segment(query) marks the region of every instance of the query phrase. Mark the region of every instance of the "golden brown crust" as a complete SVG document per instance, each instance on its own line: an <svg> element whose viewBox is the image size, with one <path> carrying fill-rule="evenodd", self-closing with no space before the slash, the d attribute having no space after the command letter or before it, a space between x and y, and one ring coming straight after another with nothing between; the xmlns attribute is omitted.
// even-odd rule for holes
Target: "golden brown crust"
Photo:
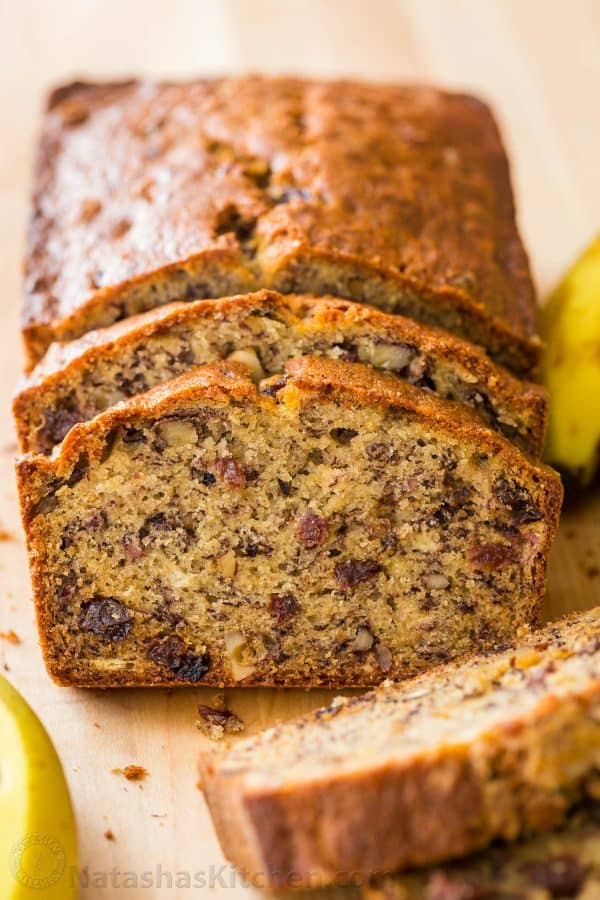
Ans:
<svg viewBox="0 0 600 900"><path fill-rule="evenodd" d="M27 277L24 334L30 362L37 361L51 341L76 337L87 331L170 300L225 295L258 287L340 294L440 324L485 345L494 357L523 373L535 368L539 351L535 304L526 256L516 230L508 168L497 127L487 106L472 97L420 87L379 86L348 82L327 83L253 77L174 84L133 83L72 86L54 93L46 116L37 161L26 265Z"/></svg>
<svg viewBox="0 0 600 900"><path fill-rule="evenodd" d="M408 344L437 360L457 365L466 372L469 379L489 396L497 417L499 408L515 416L521 427L516 429L515 441L534 456L540 456L544 440L547 412L547 398L543 389L536 385L518 380L502 367L494 364L480 348L434 327L426 326L400 316L391 316L370 307L331 297L316 297L312 295L284 295L265 290L232 298L169 304L87 334L73 342L52 344L45 356L21 385L13 406L22 452L43 451L47 448L36 445L36 434L33 422L45 408L53 408L56 390L66 396L72 384L85 375L95 381L92 372L95 364L118 358L129 349L141 347L151 338L172 333L181 325L191 325L206 319L217 321L238 320L256 310L262 315L273 314L299 336L311 334L319 342L353 336L353 329L375 329L381 342Z"/></svg>
<svg viewBox="0 0 600 900"><path fill-rule="evenodd" d="M552 829L562 821L570 804L585 790L586 779L593 776L600 749L598 718L600 686L591 661L587 678L563 691L550 688L528 712L513 713L508 704L503 722L469 740L458 740L423 751L397 744L399 759L357 759L352 767L353 747L345 745L338 762L343 772L330 774L331 768L301 778L297 763L287 783L282 775L289 746L310 766L310 756L294 749L297 735L304 748L313 736L318 757L318 735L324 721L336 722L359 705L375 704L387 691L406 695L407 716L418 716L420 698L431 686L441 688L447 678L473 686L467 670L485 669L494 659L493 654L468 660L463 677L461 664L452 663L402 685L385 685L374 692L275 727L263 735L243 740L230 751L210 752L201 758L200 767L203 788L222 847L229 859L251 879L256 875L260 887L311 887L338 882L363 881L374 874L425 865L460 856L490 844L496 838L514 839L518 834ZM514 650L534 650L534 678L543 678L545 649L557 640L549 670L571 655L587 657L599 653L598 609L582 616L574 616L531 635ZM262 742L275 745L282 766L269 785L268 763L258 761ZM572 643L568 629L580 619L583 627ZM255 776L253 767L264 769ZM327 745L327 732L320 739Z"/></svg>
<svg viewBox="0 0 600 900"><path fill-rule="evenodd" d="M64 672L49 643L50 611L46 598L39 559L43 558L44 546L33 534L30 521L50 487L72 478L83 452L90 461L101 458L108 436L118 427L184 410L198 401L263 406L273 409L278 403L292 408L313 402L321 395L351 408L361 404L403 410L427 422L431 428L477 446L481 454L498 455L530 485L533 499L544 512L545 526L536 554L528 620L535 620L539 612L545 584L545 564L551 543L556 533L562 493L559 479L555 472L530 460L507 440L482 426L479 420L460 404L442 400L422 390L365 366L326 359L305 358L288 362L286 375L277 381L275 397L259 394L244 366L225 362L200 368L109 409L92 420L74 426L52 457L26 455L17 463L17 475L22 514L32 565L32 578L42 645L49 671L57 681L85 686L165 683L165 678L145 671L141 674L124 671L111 673L109 681L92 672ZM354 671L352 661L343 672L345 685L364 684L360 663L356 661ZM215 684L229 683L227 674L214 665L208 680ZM286 685L306 684L300 671L297 682L286 676ZM329 682L325 675L322 682L325 687Z"/></svg>

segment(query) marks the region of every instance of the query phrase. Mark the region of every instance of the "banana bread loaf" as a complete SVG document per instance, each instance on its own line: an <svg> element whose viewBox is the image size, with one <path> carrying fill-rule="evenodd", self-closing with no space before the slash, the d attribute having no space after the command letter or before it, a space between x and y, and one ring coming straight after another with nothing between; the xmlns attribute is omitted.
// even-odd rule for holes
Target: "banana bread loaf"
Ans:
<svg viewBox="0 0 600 900"><path fill-rule="evenodd" d="M225 855L249 877L258 876L261 885L298 887L364 879L378 873L439 862L483 848L496 839L515 839L519 834L550 830L561 823L569 806L596 784L600 763L600 612L599 608L526 636L508 649L438 669L399 685L388 683L361 697L337 700L329 707L243 740L225 753L204 755L201 766L204 791Z"/></svg>
<svg viewBox="0 0 600 900"><path fill-rule="evenodd" d="M516 228L507 159L490 109L473 97L433 89L250 76L183 83L72 84L53 92L44 121L36 168L26 263L26 301L23 324L29 362L35 363L53 340L67 340L168 301L219 297L264 287L289 292L329 293L365 302L443 327L485 346L494 358L524 375L537 365L539 350L535 303L527 259Z"/></svg>
<svg viewBox="0 0 600 900"><path fill-rule="evenodd" d="M403 875L388 875L363 889L364 900L551 900L571 898L578 900L600 900L600 802L589 800L571 811L562 827L550 833L528 838L513 844L498 845L465 859L430 869Z"/></svg>
<svg viewBox="0 0 600 900"><path fill-rule="evenodd" d="M545 391L534 384L525 384L491 361L479 348L438 329L420 325L401 316L389 316L370 307L330 298L281 295L265 291L229 299L170 304L129 319L66 344L53 343L43 360L23 383L13 405L22 451L49 452L76 422L87 420L122 399L133 396L197 366L229 356L248 363L256 379L282 371L285 361L297 355L323 355L368 363L398 374L403 379L469 405L483 421L535 456L540 456L545 432L547 401Z"/></svg>
<svg viewBox="0 0 600 900"><path fill-rule="evenodd" d="M73 427L52 457L25 455L17 468L41 637L50 671L59 682L82 685L165 684L369 685L388 677L404 677L475 648L491 647L512 637L519 624L535 619L543 593L547 553L556 529L561 493L557 474L528 460L514 445L487 428L463 406L357 363L306 358L288 363L286 375L265 380L260 395L244 367L222 363L193 371Z"/></svg>

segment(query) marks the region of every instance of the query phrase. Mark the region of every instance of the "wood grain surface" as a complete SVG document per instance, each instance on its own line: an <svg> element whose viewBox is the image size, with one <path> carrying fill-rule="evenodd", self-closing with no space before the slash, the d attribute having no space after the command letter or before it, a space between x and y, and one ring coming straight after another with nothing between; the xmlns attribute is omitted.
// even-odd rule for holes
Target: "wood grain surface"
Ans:
<svg viewBox="0 0 600 900"><path fill-rule="evenodd" d="M2 276L0 382L0 632L15 631L21 643L0 640L0 666L42 717L62 756L77 812L84 898L243 898L260 895L244 885L224 862L197 786L196 759L206 740L196 728L198 702L211 702L211 690L85 692L58 688L45 675L37 643L13 478L14 438L8 406L22 365L17 316L20 302L20 261L32 148L42 96L49 85L78 76L97 78L142 74L174 77L245 70L357 76L378 80L426 81L478 92L492 102L500 119L512 158L520 220L542 297L599 227L600 86L600 2L593 0L234 0L1 0L0 11L2 102L0 153L0 272ZM547 615L596 605L600 592L600 498L596 490L566 512L551 562ZM243 690L231 692L227 701L252 730L312 708L327 698L326 692ZM150 772L145 780L135 784L110 770L139 763ZM328 897L351 896L352 892L339 890Z"/></svg>

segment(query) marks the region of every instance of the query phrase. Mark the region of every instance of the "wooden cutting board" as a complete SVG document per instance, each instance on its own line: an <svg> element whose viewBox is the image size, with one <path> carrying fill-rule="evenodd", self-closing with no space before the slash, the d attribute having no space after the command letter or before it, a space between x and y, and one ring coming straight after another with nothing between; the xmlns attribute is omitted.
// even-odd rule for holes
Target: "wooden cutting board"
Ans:
<svg viewBox="0 0 600 900"><path fill-rule="evenodd" d="M48 728L63 759L77 813L83 898L225 897L231 900L255 896L224 862L196 783L196 758L206 742L195 726L197 703L211 703L211 690L85 692L54 687L44 672L37 643L13 477L14 439L8 405L22 365L18 333L21 238L32 144L42 93L48 85L75 76L112 77L138 73L173 77L246 69L328 75L346 74L375 79L435 82L478 92L494 103L512 155L520 219L542 296L599 228L600 85L600 6L596 0L395 0L108 0L6 0L0 6L2 96L0 252L1 256L0 453L0 631L14 630L21 643L0 640L0 667L33 704ZM600 495L591 491L576 508L565 512L551 561L547 611L549 617L600 603ZM327 692L240 690L230 692L228 702L252 731L309 709L329 699ZM139 763L150 772L144 781L133 784L111 770ZM350 896L351 892L339 890L328 896Z"/></svg>

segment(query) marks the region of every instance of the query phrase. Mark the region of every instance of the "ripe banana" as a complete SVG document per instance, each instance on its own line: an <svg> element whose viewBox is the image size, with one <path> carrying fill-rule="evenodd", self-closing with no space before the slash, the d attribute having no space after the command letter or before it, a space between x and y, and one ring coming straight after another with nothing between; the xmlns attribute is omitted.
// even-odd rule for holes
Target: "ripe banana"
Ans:
<svg viewBox="0 0 600 900"><path fill-rule="evenodd" d="M591 482L597 470L600 457L600 236L592 244L569 271L551 296L543 310L543 326L546 348L543 369L544 380L550 395L550 413L545 458L584 486Z"/></svg>
<svg viewBox="0 0 600 900"><path fill-rule="evenodd" d="M76 830L72 807L62 767L53 745L42 724L22 696L0 675L0 897L5 900L73 900L77 897L76 848Z"/></svg>

